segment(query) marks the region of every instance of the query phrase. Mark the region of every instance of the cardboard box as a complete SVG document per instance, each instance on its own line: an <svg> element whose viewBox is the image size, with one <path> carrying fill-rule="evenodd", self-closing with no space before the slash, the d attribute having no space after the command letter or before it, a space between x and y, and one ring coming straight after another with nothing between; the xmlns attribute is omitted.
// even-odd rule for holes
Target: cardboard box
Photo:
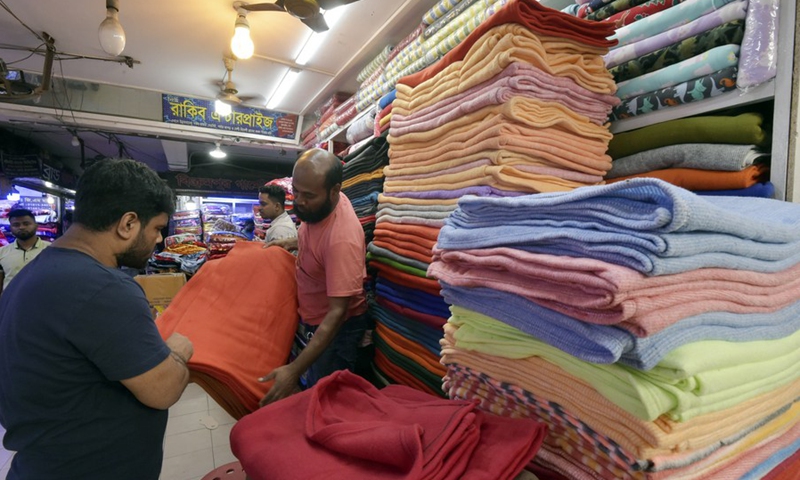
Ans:
<svg viewBox="0 0 800 480"><path fill-rule="evenodd" d="M178 292L186 283L186 275L183 273L171 273L167 274L138 275L133 278L143 289L148 300L158 313L163 313L174 297Z"/></svg>

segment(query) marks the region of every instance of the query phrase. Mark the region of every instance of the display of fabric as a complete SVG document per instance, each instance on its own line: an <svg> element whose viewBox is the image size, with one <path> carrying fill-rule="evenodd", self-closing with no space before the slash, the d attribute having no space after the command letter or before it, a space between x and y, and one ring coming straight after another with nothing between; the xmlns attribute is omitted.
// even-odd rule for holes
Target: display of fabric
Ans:
<svg viewBox="0 0 800 480"><path fill-rule="evenodd" d="M611 38L617 40L617 48L639 41L651 36L671 29L690 22L721 8L733 0L694 0L684 2L666 10L657 15L645 18L617 30Z"/></svg>
<svg viewBox="0 0 800 480"><path fill-rule="evenodd" d="M627 99L612 111L610 120L614 121L648 113L661 109L683 104L690 103L717 96L735 89L738 67L729 67L712 74L685 82L677 85Z"/></svg>
<svg viewBox="0 0 800 480"><path fill-rule="evenodd" d="M702 53L689 59L635 78L619 83L616 95L623 100L635 96L673 86L683 82L716 72L729 67L734 67L738 65L738 56L740 48L738 45L724 45Z"/></svg>
<svg viewBox="0 0 800 480"><path fill-rule="evenodd" d="M461 478L466 471L477 478L496 479L513 479L534 456L544 437L545 427L531 420L502 418L484 414L471 403L445 400L405 387L391 385L379 391L364 380L346 371L339 371L321 380L315 387L263 408L237 423L231 433L231 449L252 479L329 476L335 471L335 478L430 478ZM284 445L281 449L264 448L276 444Z"/></svg>
<svg viewBox="0 0 800 480"><path fill-rule="evenodd" d="M667 168L687 168L724 171L740 171L752 165L756 160L769 157L769 153L763 153L754 145L739 145L700 143L689 143L672 145L658 148L615 159L605 178L611 179L628 175L634 175Z"/></svg>
<svg viewBox="0 0 800 480"><path fill-rule="evenodd" d="M615 135L613 139L609 142L608 153L614 159L665 146L683 143L711 143L752 145L763 145L766 135L762 127L763 117L756 113L746 113L735 116L718 116L712 115L678 119L653 125L636 130Z"/></svg>
<svg viewBox="0 0 800 480"><path fill-rule="evenodd" d="M756 164L737 172L722 172L715 170L706 170L683 168L673 168L620 177L606 181L610 184L635 178L657 178L688 190L720 190L743 189L748 188L768 178L769 167L764 164Z"/></svg>
<svg viewBox="0 0 800 480"><path fill-rule="evenodd" d="M773 0L752 0L749 5L746 22L747 26L742 44L743 48L740 63L740 81L738 87L744 91L774 78L777 72L777 41L779 21L779 12L780 2Z"/></svg>
<svg viewBox="0 0 800 480"><path fill-rule="evenodd" d="M776 272L792 266L800 257L800 216L796 205L766 199L730 197L701 197L657 179L639 178L606 186L586 187L569 192L506 198L487 198L465 197L440 232L438 246L445 249L483 248L497 246L522 245L529 251L553 254L575 254L627 266L650 275L672 274L703 267L737 268L765 272ZM550 242L555 238L561 239L557 245ZM597 224L599 228L585 228Z"/></svg>
<svg viewBox="0 0 800 480"><path fill-rule="evenodd" d="M726 190L697 190L693 192L699 195L722 196L736 196L751 197L774 198L775 188L771 182L763 182L744 189Z"/></svg>
<svg viewBox="0 0 800 480"><path fill-rule="evenodd" d="M613 50L604 56L607 65L614 74L613 68L611 68L683 41L700 35L727 23L745 19L748 5L748 0L740 0L729 3L718 10L712 11L688 23L672 28L668 30L645 38L641 40Z"/></svg>
<svg viewBox="0 0 800 480"><path fill-rule="evenodd" d="M734 20L697 35L644 55L620 65L613 67L610 71L618 83L676 64L717 47L729 44L741 44L744 31L744 22L740 20Z"/></svg>
<svg viewBox="0 0 800 480"><path fill-rule="evenodd" d="M596 2L592 2L600 6L596 9L593 9L592 12L588 12L583 16L580 17L588 20L597 21L605 20L617 14L628 10L636 6L647 3L651 0L611 0L604 3Z"/></svg>
<svg viewBox="0 0 800 480"><path fill-rule="evenodd" d="M258 408L258 402L269 389L271 383L259 383L257 379L286 362L298 321L295 278L295 257L279 247L264 248L260 243L248 242L240 245L224 258L207 264L180 291L156 322L162 337L166 338L175 332L188 336L194 346L194 354L188 365L193 376L230 415L238 419ZM267 265L271 274L262 274Z"/></svg>
<svg viewBox="0 0 800 480"><path fill-rule="evenodd" d="M607 18L607 21L612 22L619 27L632 24L632 23L655 14L679 4L686 0L652 0L624 11L619 12Z"/></svg>
<svg viewBox="0 0 800 480"><path fill-rule="evenodd" d="M443 27L457 17L474 4L478 0L461 0L447 12L437 18L425 28L421 36L426 39L431 37L443 29Z"/></svg>
<svg viewBox="0 0 800 480"><path fill-rule="evenodd" d="M392 49L391 45L386 45L376 57L361 70L357 76L357 81L362 82L381 66L381 64L385 63Z"/></svg>

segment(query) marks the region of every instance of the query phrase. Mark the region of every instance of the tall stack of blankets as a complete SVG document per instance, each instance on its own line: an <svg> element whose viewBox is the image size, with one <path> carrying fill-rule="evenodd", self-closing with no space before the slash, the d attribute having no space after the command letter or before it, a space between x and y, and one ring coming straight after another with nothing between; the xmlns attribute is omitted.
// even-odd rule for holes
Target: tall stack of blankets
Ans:
<svg viewBox="0 0 800 480"><path fill-rule="evenodd" d="M342 191L349 199L364 230L366 245L372 240L376 224L376 217L378 201L378 196L383 189L384 177L383 169L389 163L388 154L389 147L385 137L372 137L359 148L344 158Z"/></svg>
<svg viewBox="0 0 800 480"><path fill-rule="evenodd" d="M449 368L445 384L451 398L477 400L486 410L505 415L539 418L551 427L537 461L572 479L775 478L783 472L800 472L797 450L800 445L800 219L800 205L768 199L725 196L702 197L657 179L640 178L605 186L586 187L569 192L510 198L465 197L442 228L429 273L441 281L444 298L453 305L442 342L442 362Z"/></svg>
<svg viewBox="0 0 800 480"><path fill-rule="evenodd" d="M761 147L768 138L762 126L762 115L755 113L746 113L735 116L712 115L675 120L616 135L609 145L609 154L613 159L612 167L606 176L607 183L612 183L638 177L659 178L673 184L703 195L720 195L773 197L775 187L768 181L769 169L769 155L763 152Z"/></svg>
<svg viewBox="0 0 800 480"><path fill-rule="evenodd" d="M770 0L593 0L580 6L574 5L564 9L581 18L614 24L619 28L614 36L620 43L606 57L606 63L619 87L617 93L622 102L612 113L612 121L644 114L660 109L710 98L732 90L737 86L739 74L744 74L746 88L774 77L774 34L777 9ZM763 68L771 64L773 68Z"/></svg>
<svg viewBox="0 0 800 480"><path fill-rule="evenodd" d="M404 77L397 86L390 124L390 161L378 209L374 242L368 247L372 266L377 269L377 296L370 306L377 321L375 368L382 379L440 394L444 368L439 362L439 340L449 312L437 282L426 274L441 227L461 196L470 194L494 197L512 197L535 192L567 191L580 186L598 184L611 165L605 152L611 136L604 122L616 101L613 82L601 59L612 42L606 40L613 26L587 22L544 7L532 0L512 0L478 27L444 58L416 75Z"/></svg>

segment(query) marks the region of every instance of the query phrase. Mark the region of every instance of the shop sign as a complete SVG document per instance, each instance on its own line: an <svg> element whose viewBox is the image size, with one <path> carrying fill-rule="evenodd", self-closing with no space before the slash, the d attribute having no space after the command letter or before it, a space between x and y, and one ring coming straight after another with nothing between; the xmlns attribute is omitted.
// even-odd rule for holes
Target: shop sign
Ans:
<svg viewBox="0 0 800 480"><path fill-rule="evenodd" d="M43 211L49 211L53 209L53 206L47 202L47 198L43 197L38 197L22 196L17 204L21 208L30 210L34 212Z"/></svg>
<svg viewBox="0 0 800 480"><path fill-rule="evenodd" d="M297 133L298 119L297 115L250 107L240 106L233 106L231 114L226 116L220 116L214 110L214 101L193 98L175 95L162 94L163 122L224 130L233 132L257 134L278 138L295 140Z"/></svg>
<svg viewBox="0 0 800 480"><path fill-rule="evenodd" d="M204 172L211 175L205 175L202 173L195 174L166 172L160 172L159 175L167 181L167 183L172 189L180 191L189 191L209 193L222 193L245 194L256 196L259 188L274 177L270 175L256 176L249 178L227 178L216 176L211 176L213 172Z"/></svg>
<svg viewBox="0 0 800 480"><path fill-rule="evenodd" d="M38 178L42 170L42 163L38 154L11 154L0 151L0 163L3 173L7 178L26 177L31 177Z"/></svg>

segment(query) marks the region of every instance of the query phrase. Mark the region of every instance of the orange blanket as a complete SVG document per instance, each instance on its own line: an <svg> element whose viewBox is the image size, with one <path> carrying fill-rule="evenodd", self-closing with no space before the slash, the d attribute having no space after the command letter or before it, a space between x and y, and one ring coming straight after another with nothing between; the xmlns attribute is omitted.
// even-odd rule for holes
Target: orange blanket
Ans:
<svg viewBox="0 0 800 480"><path fill-rule="evenodd" d="M727 190L742 189L750 187L762 180L769 170L768 166L761 164L750 166L738 172L715 171L684 168L674 168L659 170L607 180L608 184L639 177L658 178L677 186L690 190Z"/></svg>
<svg viewBox="0 0 800 480"><path fill-rule="evenodd" d="M194 355L188 364L194 380L202 387L230 414L237 419L258 408L258 402L272 385L260 383L256 380L287 361L298 322L295 271L295 257L279 247L264 248L262 243L240 242L226 257L208 262L181 290L157 321L157 325L163 338L167 338L176 331L188 337L194 345Z"/></svg>

